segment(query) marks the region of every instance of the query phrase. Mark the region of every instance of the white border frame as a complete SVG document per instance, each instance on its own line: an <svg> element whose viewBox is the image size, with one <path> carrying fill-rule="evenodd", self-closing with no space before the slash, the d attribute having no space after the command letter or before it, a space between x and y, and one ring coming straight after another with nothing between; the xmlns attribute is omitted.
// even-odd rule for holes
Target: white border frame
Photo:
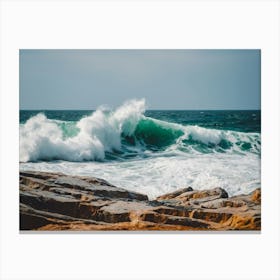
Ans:
<svg viewBox="0 0 280 280"><path fill-rule="evenodd" d="M279 2L267 0L221 1L102 1L49 1L3 0L1 4L1 104L1 149L0 238L0 279L187 279L280 279L279 228L279 169L279 139L279 49ZM98 234L20 234L18 224L18 91L18 50L24 48L85 48L89 49L118 48L181 48L185 49L210 48L253 48L262 50L262 229L262 234Z"/></svg>

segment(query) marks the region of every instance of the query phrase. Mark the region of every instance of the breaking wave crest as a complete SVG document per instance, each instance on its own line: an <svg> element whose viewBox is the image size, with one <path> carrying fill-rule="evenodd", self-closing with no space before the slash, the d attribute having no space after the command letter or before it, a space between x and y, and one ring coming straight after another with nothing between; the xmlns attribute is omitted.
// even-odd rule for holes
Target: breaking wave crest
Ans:
<svg viewBox="0 0 280 280"><path fill-rule="evenodd" d="M195 126L186 126L155 119L144 116L145 108L145 99L127 101L115 110L108 110L107 108L101 107L90 115L81 119L77 122L71 121L63 121L48 119L42 112L36 115L27 120L25 124L20 124L20 162L47 160L88 161L118 159L123 159L134 156L153 155L149 152L208 153L253 153L260 154L260 134L211 129Z"/></svg>

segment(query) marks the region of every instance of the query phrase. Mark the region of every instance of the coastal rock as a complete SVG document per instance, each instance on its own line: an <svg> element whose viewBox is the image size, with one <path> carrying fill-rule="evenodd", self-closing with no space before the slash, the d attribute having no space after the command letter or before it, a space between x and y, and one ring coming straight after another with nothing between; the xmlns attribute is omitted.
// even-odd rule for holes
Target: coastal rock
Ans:
<svg viewBox="0 0 280 280"><path fill-rule="evenodd" d="M251 193L251 200L256 203L259 204L261 203L261 189L259 188L257 189Z"/></svg>
<svg viewBox="0 0 280 280"><path fill-rule="evenodd" d="M20 173L20 230L136 230L237 230L261 230L261 190L257 188L252 194L229 197L225 190L219 188L198 191L189 187L180 189L174 192L163 195L151 201L146 195L130 191L117 187L102 179L82 176L71 176L59 173L25 171Z"/></svg>
<svg viewBox="0 0 280 280"><path fill-rule="evenodd" d="M193 191L194 190L190 187L186 187L188 188L183 188L175 191L171 193L166 194L158 197L157 200L163 200L172 199L184 193Z"/></svg>

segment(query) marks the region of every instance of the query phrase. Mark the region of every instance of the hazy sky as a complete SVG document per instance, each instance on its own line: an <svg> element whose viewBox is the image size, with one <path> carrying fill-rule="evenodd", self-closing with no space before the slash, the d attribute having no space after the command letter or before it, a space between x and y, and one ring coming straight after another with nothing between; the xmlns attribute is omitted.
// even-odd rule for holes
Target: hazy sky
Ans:
<svg viewBox="0 0 280 280"><path fill-rule="evenodd" d="M104 104L114 107L121 105L125 100L136 98L146 98L148 109L260 109L260 77L261 57L260 50L20 50L20 109L94 109Z"/></svg>

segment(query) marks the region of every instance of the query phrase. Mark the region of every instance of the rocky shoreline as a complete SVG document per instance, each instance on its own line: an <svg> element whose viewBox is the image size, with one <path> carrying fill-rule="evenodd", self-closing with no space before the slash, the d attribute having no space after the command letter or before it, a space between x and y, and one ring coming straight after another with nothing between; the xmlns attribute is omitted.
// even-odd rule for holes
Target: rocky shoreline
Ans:
<svg viewBox="0 0 280 280"><path fill-rule="evenodd" d="M32 230L55 231L67 230L76 231L98 231L131 230L135 231L158 230L189 230L193 231L202 230L224 231L229 230L261 230L261 188L257 189L249 194L230 197L224 189L218 188L200 191L194 190L190 187L180 189L175 192L166 194L151 200L145 195L119 188L102 179L78 176L71 176L58 173L53 173L29 171L20 171L20 230Z"/></svg>

